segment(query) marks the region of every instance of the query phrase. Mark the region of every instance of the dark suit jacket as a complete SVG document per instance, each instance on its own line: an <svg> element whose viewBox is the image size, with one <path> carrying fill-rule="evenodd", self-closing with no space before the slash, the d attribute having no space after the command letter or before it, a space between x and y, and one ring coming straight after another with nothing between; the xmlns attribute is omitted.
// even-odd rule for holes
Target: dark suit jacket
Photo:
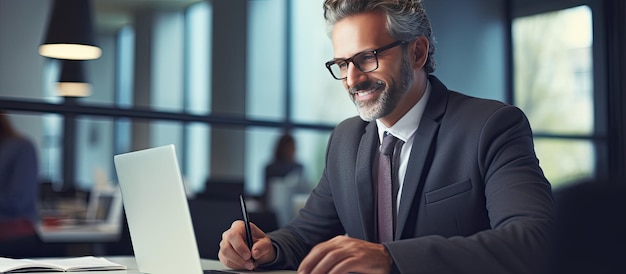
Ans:
<svg viewBox="0 0 626 274"><path fill-rule="evenodd" d="M416 133L405 177L398 215L396 241L385 244L393 259L394 272L411 273L538 273L542 257L547 253L552 224L553 202L551 188L539 166L535 153L531 131L527 118L518 108L495 101L470 97L447 89L435 76L429 76L432 88L426 108ZM325 169L319 183L312 192L305 206L288 226L269 235L278 251L277 260L265 267L274 268L296 268L313 246L334 236L346 234L351 237L376 242L374 181L372 174L375 152L379 144L376 123L363 121L358 116L341 122L333 132L328 143Z"/></svg>

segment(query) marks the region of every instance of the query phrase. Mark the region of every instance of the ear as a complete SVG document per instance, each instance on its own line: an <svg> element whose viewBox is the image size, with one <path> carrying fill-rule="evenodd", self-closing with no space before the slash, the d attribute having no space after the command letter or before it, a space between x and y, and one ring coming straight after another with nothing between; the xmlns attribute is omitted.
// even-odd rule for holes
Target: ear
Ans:
<svg viewBox="0 0 626 274"><path fill-rule="evenodd" d="M427 60L428 56L429 47L429 43L428 39L424 36L419 36L414 42L415 44L413 48L414 56L414 67L417 68L423 68Z"/></svg>

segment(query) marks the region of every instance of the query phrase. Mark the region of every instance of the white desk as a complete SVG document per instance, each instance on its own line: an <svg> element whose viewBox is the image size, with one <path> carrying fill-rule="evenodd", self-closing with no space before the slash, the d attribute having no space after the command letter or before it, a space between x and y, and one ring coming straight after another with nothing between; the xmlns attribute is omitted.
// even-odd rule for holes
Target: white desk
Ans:
<svg viewBox="0 0 626 274"><path fill-rule="evenodd" d="M76 256L88 254L98 256L106 254L106 244L117 242L121 237L121 224L100 223L102 224L91 224L69 225L50 226L38 225L36 228L37 233L42 242L54 244L63 244L65 247L65 255L72 256Z"/></svg>
<svg viewBox="0 0 626 274"><path fill-rule="evenodd" d="M104 223L102 224L89 224L77 225L55 226L52 227L39 225L36 229L39 236L43 242L56 243L54 242L73 243L96 242L113 242L119 240L121 233L121 224L114 224Z"/></svg>
<svg viewBox="0 0 626 274"><path fill-rule="evenodd" d="M74 272L70 272L73 274L142 274L138 271L135 259L131 256L109 256L105 258L115 263L125 265L129 268L127 270L115 271L94 271ZM203 269L208 270L227 270L233 272L233 270L229 270L223 266L220 262L216 260L212 260L202 259L201 261ZM261 273L273 274L274 273L297 273L294 271L290 271L283 270L279 271L265 271ZM58 274L61 272L36 272L39 274ZM238 271L235 273L259 273L259 271L252 272L248 271ZM187 273L180 273L183 274L189 274Z"/></svg>

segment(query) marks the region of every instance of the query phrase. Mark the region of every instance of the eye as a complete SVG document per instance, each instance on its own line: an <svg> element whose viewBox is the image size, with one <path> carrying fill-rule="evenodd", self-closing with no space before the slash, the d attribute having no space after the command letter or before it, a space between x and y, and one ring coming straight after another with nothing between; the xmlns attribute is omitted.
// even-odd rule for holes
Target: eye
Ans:
<svg viewBox="0 0 626 274"><path fill-rule="evenodd" d="M356 55L355 60L360 63L367 63L376 62L376 56L374 53L370 52L362 52L364 53L360 53L357 57Z"/></svg>
<svg viewBox="0 0 626 274"><path fill-rule="evenodd" d="M347 68L348 64L347 62L343 61L337 61L336 64L341 70L342 68L342 70Z"/></svg>

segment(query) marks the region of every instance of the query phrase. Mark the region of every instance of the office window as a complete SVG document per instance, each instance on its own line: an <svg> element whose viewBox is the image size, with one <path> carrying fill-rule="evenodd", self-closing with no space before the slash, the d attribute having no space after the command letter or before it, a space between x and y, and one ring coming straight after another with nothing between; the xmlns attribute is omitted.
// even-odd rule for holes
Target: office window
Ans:
<svg viewBox="0 0 626 274"><path fill-rule="evenodd" d="M209 145L211 142L211 128L209 125L201 123L190 123L185 126L185 139L184 148L178 148L185 150L184 161L185 165L182 167L185 178L184 177L188 192L196 193L204 189L205 183L211 172L210 167L210 156L211 150Z"/></svg>
<svg viewBox="0 0 626 274"><path fill-rule="evenodd" d="M112 179L111 175L114 171L112 159L113 159L113 132L114 124L112 119L86 116L76 119L76 145L78 149L76 151L76 187L85 190L90 190L93 184L106 184L111 183Z"/></svg>
<svg viewBox="0 0 626 274"><path fill-rule="evenodd" d="M207 114L210 112L211 100L211 83L212 79L211 66L211 55L212 49L211 45L212 13L211 5L207 2L200 2L191 6L186 10L185 25L186 42L185 45L185 82L187 95L185 101L185 108L188 113L197 114Z"/></svg>
<svg viewBox="0 0 626 274"><path fill-rule="evenodd" d="M333 55L330 40L326 35L320 4L307 1L281 0L247 1L249 19L246 32L248 47L246 52L234 53L246 56L246 64L214 64L225 70L246 66L246 75L240 75L245 87L245 116L224 117L211 114L213 75L212 36L214 11L239 12L223 6L212 5L212 1L200 1L165 9L157 3L134 7L120 6L127 18L103 29L98 25L97 39L104 52L100 59L88 61L88 80L92 83L93 93L91 97L74 99L59 97L56 92L56 84L60 71L59 61L38 56L37 49L50 5L24 6L22 1L10 0L3 5L1 22L18 22L20 18L31 17L36 19L23 26L20 37L13 37L0 46L7 74L1 76L0 104L7 106L9 111L34 113L39 116L38 127L29 128L28 135L38 137L45 179L69 187L88 188L101 168L114 180L116 175L112 167L111 155L168 143L176 144L186 182L192 191L200 190L208 176L238 175L245 168L246 178L257 175L271 153L273 140L288 127L294 132L299 144L303 162L312 181L319 180L328 133L334 124L357 113L340 83L331 77L322 64ZM232 124L237 132L253 129L244 142L253 148L245 150L245 167L240 166L240 155L219 163L211 163L211 154L221 153L213 144L232 141L222 135L224 123ZM101 18L111 15L106 5L97 5L94 12ZM0 36L12 37L7 24L0 24ZM252 193L261 187L258 179L251 179ZM29 99L39 100L38 104L27 105ZM266 141L258 142L257 135L266 136ZM106 3L114 8L118 4Z"/></svg>
<svg viewBox="0 0 626 274"><path fill-rule="evenodd" d="M298 122L319 123L330 123L334 125L348 117L358 115L357 111L347 94L340 81L336 80L330 75L325 66L325 62L333 58L333 52L331 40L326 33L325 22L322 15L322 7L319 1L291 1L290 32L291 39L290 58L291 70L289 74L290 80L289 89L292 93L293 120Z"/></svg>
<svg viewBox="0 0 626 274"><path fill-rule="evenodd" d="M592 14L589 6L579 6L561 10L515 18L512 25L514 72L514 103L522 109L528 117L535 134L536 151L542 167L548 178L555 187L580 179L595 176L596 149L592 139L594 132L594 112L592 50L593 39L592 30Z"/></svg>
<svg viewBox="0 0 626 274"><path fill-rule="evenodd" d="M42 178L51 182L56 185L60 189L63 183L62 170L62 163L63 137L62 128L63 118L61 115L53 114L42 114L43 132L43 138L41 146L40 162L42 163L41 170Z"/></svg>
<svg viewBox="0 0 626 274"><path fill-rule="evenodd" d="M117 36L115 73L116 73L115 89L116 93L116 105L119 107L127 108L132 106L133 102L132 98L133 94L132 90L133 90L134 79L133 75L134 61L135 56L134 51L135 43L134 39L135 39L134 29L128 25L121 28L118 32Z"/></svg>
<svg viewBox="0 0 626 274"><path fill-rule="evenodd" d="M63 115L42 113L40 123L30 123L30 125L38 125L38 128L32 127L27 131L30 136L38 136L37 132L41 132L41 142L39 145L40 151L40 176L43 181L51 182L57 189L61 189L63 185L62 167L63 135L63 123L64 119ZM43 101L55 104L61 103L64 99L56 95L56 83L60 70L58 61L53 59L47 59L43 64L41 94Z"/></svg>
<svg viewBox="0 0 626 274"><path fill-rule="evenodd" d="M134 29L128 25L121 28L118 32L116 42L115 78L115 103L117 107L126 108L132 107L133 101L133 91L134 43ZM118 118L114 120L113 139L113 153L118 154L130 151L132 146L132 123L130 118ZM112 180L117 181L117 176L116 172L111 171Z"/></svg>
<svg viewBox="0 0 626 274"><path fill-rule="evenodd" d="M119 118L115 120L114 136L115 134L114 141L114 153L118 154L127 152L131 150L132 139L132 126L131 119L127 118Z"/></svg>
<svg viewBox="0 0 626 274"><path fill-rule="evenodd" d="M211 110L211 89L212 75L211 71L212 49L211 43L212 29L212 7L208 2L204 1L191 5L186 9L185 24L185 71L184 75L185 97L185 111L192 114L203 115L209 114ZM191 193L195 193L204 189L204 185L210 173L210 155L211 129L210 125L199 123L188 123L184 125L183 142L177 149L183 151L184 163L181 167L187 189Z"/></svg>
<svg viewBox="0 0 626 274"><path fill-rule="evenodd" d="M287 70L286 61L287 48L285 44L286 18L285 0L269 0L267 1L248 1L248 18L247 69L246 117L254 119L261 119L280 120L284 119L286 114L285 101L286 91L284 78L289 77Z"/></svg>
<svg viewBox="0 0 626 274"><path fill-rule="evenodd" d="M260 119L281 121L287 118L285 99L287 95L285 80L288 75L286 60L287 47L286 42L286 0L270 0L268 1L248 1L248 19L247 26L249 30L247 34L247 69L246 117L253 119ZM274 143L280 134L280 129L274 128L251 127L246 129L245 138L245 192L250 195L260 195L265 191L264 180L264 167L272 160Z"/></svg>
<svg viewBox="0 0 626 274"><path fill-rule="evenodd" d="M151 100L151 106L154 110L167 111L175 111L180 112L183 108L183 72L184 18L181 12L158 12L154 14L155 18L153 22L154 26L154 40L152 43L153 51L151 73L151 88L150 92Z"/></svg>

